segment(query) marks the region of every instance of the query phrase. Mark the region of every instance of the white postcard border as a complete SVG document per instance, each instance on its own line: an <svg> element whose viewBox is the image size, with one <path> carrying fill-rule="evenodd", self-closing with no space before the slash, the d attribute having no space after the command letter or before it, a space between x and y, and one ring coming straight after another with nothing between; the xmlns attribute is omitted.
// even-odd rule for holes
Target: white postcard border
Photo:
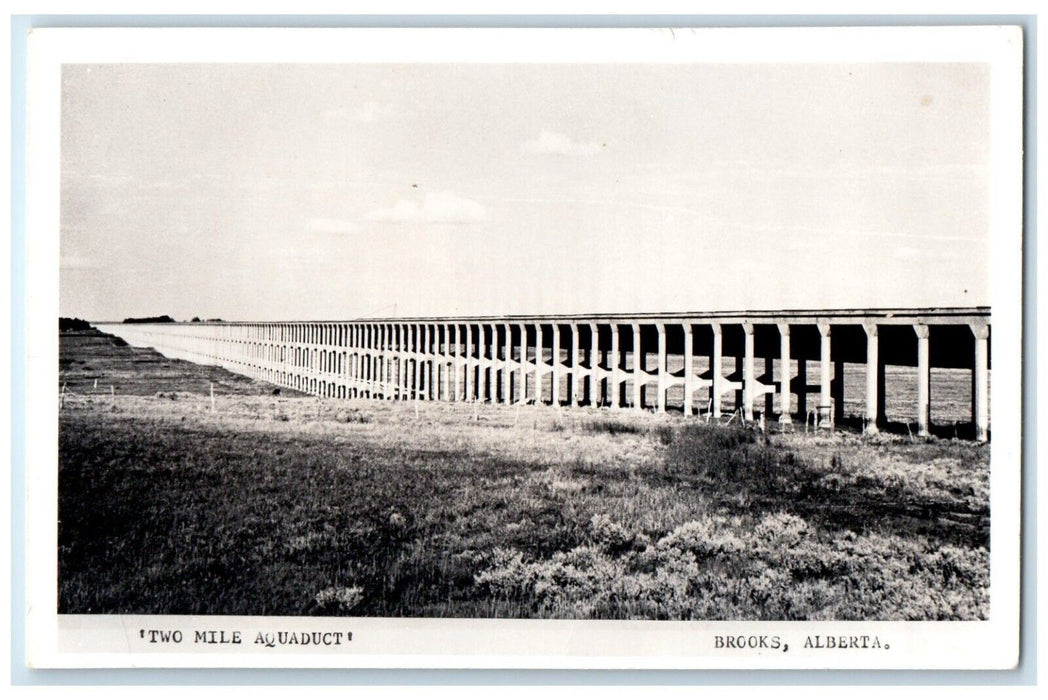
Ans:
<svg viewBox="0 0 1048 700"><path fill-rule="evenodd" d="M185 667L660 668L1010 668L1018 659L1021 395L1022 37L1019 27L645 29L34 29L29 42L29 135L26 227L27 343L26 411L27 565L27 654L33 667ZM201 62L685 62L985 62L991 67L991 280L994 374L991 492L991 620L972 623L710 623L516 621L344 618L333 623L355 631L352 653L257 653L168 650L160 654L137 640L140 630L167 627L196 632L202 622L181 617L57 616L57 377L58 255L60 70L65 62ZM819 654L765 653L761 650L719 655L712 641L717 634L786 635L802 641L810 635L869 635L882 628L895 646L878 654L824 648ZM220 618L224 630L327 629L329 618ZM219 618L207 618L204 623L211 630Z"/></svg>

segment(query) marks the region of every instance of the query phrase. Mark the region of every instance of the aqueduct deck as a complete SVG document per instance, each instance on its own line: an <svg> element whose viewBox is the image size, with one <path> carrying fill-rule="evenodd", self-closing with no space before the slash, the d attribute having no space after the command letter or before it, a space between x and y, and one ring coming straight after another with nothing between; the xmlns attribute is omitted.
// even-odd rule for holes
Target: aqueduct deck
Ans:
<svg viewBox="0 0 1048 700"><path fill-rule="evenodd" d="M919 435L928 435L932 424L931 368L971 370L971 415L975 438L985 442L989 437L990 310L986 307L961 308L863 309L824 311L764 311L629 315L507 316L445 318L391 318L333 322L95 324L135 346L149 346L170 357L223 366L231 371L324 397L544 403L622 408L666 410L671 392L686 416L705 409L713 418L722 416L727 396L747 421L759 413L787 425L797 418L805 420L813 408L821 425L844 419L845 363L865 364L863 430L875 434L885 423L885 368L889 365L916 367L916 424ZM818 362L818 381L809 380L808 362ZM817 403L811 407L809 396L817 394Z"/></svg>

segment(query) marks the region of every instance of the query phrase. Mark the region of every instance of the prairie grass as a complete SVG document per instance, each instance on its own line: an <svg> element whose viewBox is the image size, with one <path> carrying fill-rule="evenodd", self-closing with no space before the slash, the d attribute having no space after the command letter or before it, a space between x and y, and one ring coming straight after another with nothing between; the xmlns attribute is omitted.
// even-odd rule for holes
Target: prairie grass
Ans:
<svg viewBox="0 0 1048 700"><path fill-rule="evenodd" d="M439 403L412 404L376 401L322 401L209 368L175 361L96 338L62 337L60 380L72 390L59 420L59 612L67 613L426 616L696 619L984 619L988 611L989 447L954 441L865 440L855 435L767 437L748 430L704 425L674 417L541 407L484 406L477 421L471 406ZM209 387L215 384L216 410L210 411Z"/></svg>

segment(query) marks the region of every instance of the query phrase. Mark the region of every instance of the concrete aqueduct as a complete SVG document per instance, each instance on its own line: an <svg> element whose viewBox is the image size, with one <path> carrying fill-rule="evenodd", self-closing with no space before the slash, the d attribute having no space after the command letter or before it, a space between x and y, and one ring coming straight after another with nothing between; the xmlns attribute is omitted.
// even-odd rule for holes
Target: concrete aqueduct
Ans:
<svg viewBox="0 0 1048 700"><path fill-rule="evenodd" d="M917 368L906 384L916 395L914 422L919 435L929 435L933 426L932 368L971 370L971 426L976 440L989 439L989 308L959 308L885 309L578 316L372 319L345 322L96 324L134 346L152 347L166 356L225 367L231 371L323 397L544 403L664 410L671 405L692 416L698 409L717 419L731 409L750 421L758 415L787 424L810 417L823 425L846 420L846 364L866 366L849 395L862 391L861 427L872 434L886 426L886 366ZM818 363L818 374L809 373L809 363Z"/></svg>

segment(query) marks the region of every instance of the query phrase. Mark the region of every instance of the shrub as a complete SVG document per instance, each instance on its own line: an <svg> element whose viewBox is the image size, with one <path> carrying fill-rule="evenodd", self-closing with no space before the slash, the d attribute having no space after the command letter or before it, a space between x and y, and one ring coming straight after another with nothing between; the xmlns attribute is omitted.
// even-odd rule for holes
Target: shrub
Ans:
<svg viewBox="0 0 1048 700"><path fill-rule="evenodd" d="M597 514L592 517L589 526L592 539L596 545L605 551L614 552L621 551L632 546L634 538L624 527L612 521L607 515Z"/></svg>
<svg viewBox="0 0 1048 700"><path fill-rule="evenodd" d="M315 595L316 604L323 610L327 611L348 612L358 605L363 601L363 589L357 586L345 587L333 587L323 589Z"/></svg>
<svg viewBox="0 0 1048 700"><path fill-rule="evenodd" d="M802 517L775 511L749 527L743 519L713 515L685 523L651 544L646 533L631 533L604 514L590 520L590 543L553 554L548 559L530 559L518 550L496 549L485 570L475 576L475 584L538 615L575 618L725 619L980 619L987 609L988 559L985 550L968 550L950 546L936 547L926 540L877 535L859 536L849 532L831 540L819 539Z"/></svg>
<svg viewBox="0 0 1048 700"><path fill-rule="evenodd" d="M786 513L775 513L764 517L754 529L753 536L756 546L767 549L791 549L799 545L807 533L808 525L802 518Z"/></svg>
<svg viewBox="0 0 1048 700"><path fill-rule="evenodd" d="M606 418L584 420L581 425L582 431L588 433L606 433L611 435L622 434L639 434L645 432L646 429L641 425L635 422Z"/></svg>

